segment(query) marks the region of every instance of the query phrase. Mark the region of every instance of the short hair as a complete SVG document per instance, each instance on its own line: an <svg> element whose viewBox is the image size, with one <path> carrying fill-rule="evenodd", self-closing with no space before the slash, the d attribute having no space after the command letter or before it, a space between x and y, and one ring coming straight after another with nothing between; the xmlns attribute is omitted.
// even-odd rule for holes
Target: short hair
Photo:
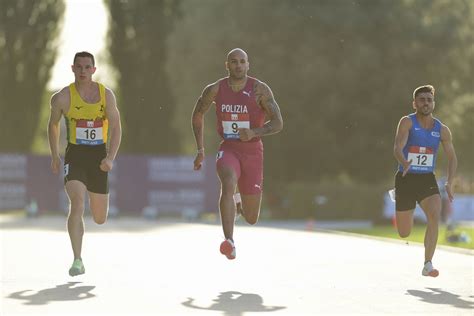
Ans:
<svg viewBox="0 0 474 316"><path fill-rule="evenodd" d="M77 52L74 57L73 61L73 65L78 57L87 57L91 58L93 66L95 66L95 61L94 56L90 53L86 51L81 51L83 52Z"/></svg>
<svg viewBox="0 0 474 316"><path fill-rule="evenodd" d="M240 52L244 54L246 59L247 59L248 62L248 55L243 49L239 48L235 48L233 49L232 50L228 52L227 56L227 60L229 60L230 55L234 53L235 52Z"/></svg>
<svg viewBox="0 0 474 316"><path fill-rule="evenodd" d="M435 93L435 88L431 85L425 85L418 87L414 90L413 95L413 99L415 99L417 95L421 93L428 92L432 94L434 97Z"/></svg>

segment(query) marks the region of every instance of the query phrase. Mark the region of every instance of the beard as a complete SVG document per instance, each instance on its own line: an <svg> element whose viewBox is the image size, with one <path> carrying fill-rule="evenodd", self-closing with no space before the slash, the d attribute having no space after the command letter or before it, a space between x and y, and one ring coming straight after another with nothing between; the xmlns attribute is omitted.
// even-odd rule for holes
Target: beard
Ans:
<svg viewBox="0 0 474 316"><path fill-rule="evenodd" d="M237 74L235 73L230 76L234 79L240 80L245 78L246 75L245 72L241 72Z"/></svg>
<svg viewBox="0 0 474 316"><path fill-rule="evenodd" d="M428 107L422 107L420 113L421 114L424 116L428 116L432 114L432 109L431 109Z"/></svg>

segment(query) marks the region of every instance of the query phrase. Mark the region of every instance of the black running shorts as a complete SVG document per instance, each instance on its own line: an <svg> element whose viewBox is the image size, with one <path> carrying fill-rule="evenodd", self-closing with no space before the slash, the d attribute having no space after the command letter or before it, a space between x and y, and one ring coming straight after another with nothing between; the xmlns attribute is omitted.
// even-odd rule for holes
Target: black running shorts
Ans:
<svg viewBox="0 0 474 316"><path fill-rule="evenodd" d="M79 145L68 143L65 154L64 169L64 184L71 180L77 180L83 183L89 192L102 194L106 194L109 192L108 183L108 173L101 170L100 165L102 159L106 157L106 145L104 144L95 146Z"/></svg>
<svg viewBox="0 0 474 316"><path fill-rule="evenodd" d="M416 174L412 173L408 173L402 178L402 172L398 172L395 176L395 189L396 211L406 211L415 209L417 201L419 204L423 199L436 194L440 194L436 179L433 173Z"/></svg>

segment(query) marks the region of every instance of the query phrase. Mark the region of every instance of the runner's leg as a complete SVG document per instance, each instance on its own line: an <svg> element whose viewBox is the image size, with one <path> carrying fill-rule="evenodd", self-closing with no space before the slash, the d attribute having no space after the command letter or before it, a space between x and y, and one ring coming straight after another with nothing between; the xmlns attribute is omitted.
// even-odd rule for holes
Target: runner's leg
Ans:
<svg viewBox="0 0 474 316"><path fill-rule="evenodd" d="M427 226L425 234L424 242L425 250L425 262L431 261L433 257L436 248L438 236L438 228L441 210L441 199L439 194L435 194L424 199L420 202L420 205L426 215L427 219Z"/></svg>
<svg viewBox="0 0 474 316"><path fill-rule="evenodd" d="M217 169L218 174L221 184L221 192L220 196L219 205L221 220L225 238L233 240L233 234L235 215L236 211L236 207L233 196L237 185L237 175L235 171L231 166L223 165L219 165Z"/></svg>
<svg viewBox="0 0 474 316"><path fill-rule="evenodd" d="M89 202L91 210L92 215L94 220L97 224L104 224L106 221L108 212L109 204L109 194L102 194L90 192L88 192L89 196Z"/></svg>
<svg viewBox="0 0 474 316"><path fill-rule="evenodd" d="M74 259L80 259L81 257L82 241L84 233L84 224L83 217L85 205L84 206L86 188L84 184L77 180L71 180L66 183L65 187L68 197L70 201L70 208L67 223L68 232L69 234L74 255Z"/></svg>

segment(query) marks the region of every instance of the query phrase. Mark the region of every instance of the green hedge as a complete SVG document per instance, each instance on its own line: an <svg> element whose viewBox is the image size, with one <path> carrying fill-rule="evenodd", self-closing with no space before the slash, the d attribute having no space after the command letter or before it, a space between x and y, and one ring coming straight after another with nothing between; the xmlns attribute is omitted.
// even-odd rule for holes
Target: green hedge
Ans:
<svg viewBox="0 0 474 316"><path fill-rule="evenodd" d="M282 196L280 205L272 210L272 217L298 219L313 218L316 220L336 220L353 219L378 220L382 216L383 204L383 197L387 189L384 185L344 184L329 183L325 184L307 183L303 183L299 182L286 185L278 194Z"/></svg>

